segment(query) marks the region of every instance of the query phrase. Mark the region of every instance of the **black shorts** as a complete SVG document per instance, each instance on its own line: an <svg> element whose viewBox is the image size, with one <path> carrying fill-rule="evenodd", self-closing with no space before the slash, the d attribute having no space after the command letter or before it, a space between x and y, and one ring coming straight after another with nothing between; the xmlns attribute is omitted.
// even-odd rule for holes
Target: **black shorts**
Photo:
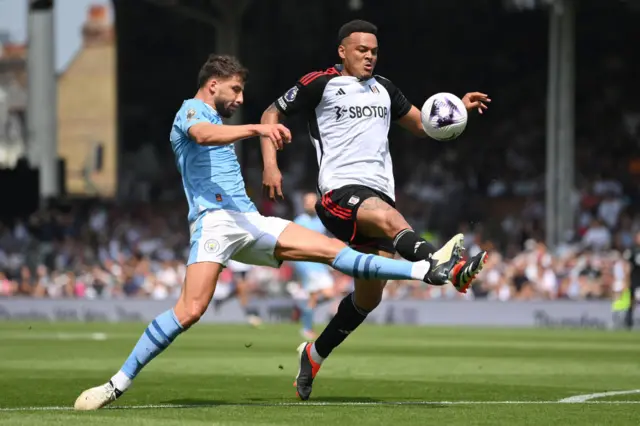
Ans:
<svg viewBox="0 0 640 426"><path fill-rule="evenodd" d="M378 191L362 185L348 185L338 189L329 191L320 198L315 207L318 216L327 230L331 232L335 237L347 243L354 248L367 247L385 251L391 253L395 253L395 249L391 240L386 238L376 238L365 236L358 232L356 222L358 208L366 199L376 197L395 207L395 202L388 196Z"/></svg>

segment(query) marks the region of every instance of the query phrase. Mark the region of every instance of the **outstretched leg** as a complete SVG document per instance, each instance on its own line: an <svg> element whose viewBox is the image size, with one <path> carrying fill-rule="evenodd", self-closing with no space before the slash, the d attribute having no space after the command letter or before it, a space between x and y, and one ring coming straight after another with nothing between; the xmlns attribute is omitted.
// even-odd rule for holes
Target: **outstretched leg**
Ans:
<svg viewBox="0 0 640 426"><path fill-rule="evenodd" d="M119 397L131 386L133 380L148 363L166 349L174 341L176 337L197 322L206 310L213 296L217 280L222 268L222 264L210 262L189 264L181 295L173 309L168 310L157 317L148 325L121 369L114 375L108 383L84 391L77 399L75 403L75 410L93 410L98 409L112 402Z"/></svg>
<svg viewBox="0 0 640 426"><path fill-rule="evenodd" d="M341 272L356 278L385 280L390 279L403 279L424 280L430 268L430 263L425 261L413 263L385 258L371 254L364 254L347 247L345 243L310 230L294 223L290 223L280 235L276 243L275 254L276 258L282 261L308 261L326 264Z"/></svg>

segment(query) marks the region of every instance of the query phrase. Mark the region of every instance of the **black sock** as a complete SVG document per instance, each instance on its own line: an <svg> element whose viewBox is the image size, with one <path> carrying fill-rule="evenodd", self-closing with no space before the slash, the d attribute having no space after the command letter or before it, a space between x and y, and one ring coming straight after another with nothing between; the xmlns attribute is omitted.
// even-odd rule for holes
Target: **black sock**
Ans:
<svg viewBox="0 0 640 426"><path fill-rule="evenodd" d="M366 318L369 312L356 306L353 297L352 292L341 301L336 314L331 320L315 342L315 348L318 354L323 358L328 357L332 350L341 344L351 332L355 330Z"/></svg>
<svg viewBox="0 0 640 426"><path fill-rule="evenodd" d="M412 262L429 259L431 254L432 254L436 251L435 247L421 237L411 229L405 229L397 234L394 240L394 246L398 253L405 259Z"/></svg>

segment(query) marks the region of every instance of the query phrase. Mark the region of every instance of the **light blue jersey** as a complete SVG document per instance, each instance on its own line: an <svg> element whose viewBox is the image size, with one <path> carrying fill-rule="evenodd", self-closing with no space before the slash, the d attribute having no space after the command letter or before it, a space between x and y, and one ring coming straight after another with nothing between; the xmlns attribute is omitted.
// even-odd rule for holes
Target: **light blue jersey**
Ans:
<svg viewBox="0 0 640 426"><path fill-rule="evenodd" d="M326 229L322 223L319 217L315 215L314 216L304 213L295 218L294 222L299 225L311 230L324 234L326 233ZM327 265L313 262L294 262L296 272L301 275L306 275L310 272L316 272L314 271L325 272L329 271Z"/></svg>
<svg viewBox="0 0 640 426"><path fill-rule="evenodd" d="M213 108L197 98L184 101L174 120L170 137L172 148L175 154L177 167L182 177L183 185L189 206L189 221L195 221L201 212L217 210L229 210L239 212L257 212L256 207L247 195L242 175L233 144L221 146L201 146L191 139L188 132L190 127L198 123L205 123L222 124L222 119Z"/></svg>
<svg viewBox="0 0 640 426"><path fill-rule="evenodd" d="M295 218L294 222L299 225L311 230L324 234L326 233L326 229L323 224L319 217L315 215L313 216L306 213L304 213Z"/></svg>

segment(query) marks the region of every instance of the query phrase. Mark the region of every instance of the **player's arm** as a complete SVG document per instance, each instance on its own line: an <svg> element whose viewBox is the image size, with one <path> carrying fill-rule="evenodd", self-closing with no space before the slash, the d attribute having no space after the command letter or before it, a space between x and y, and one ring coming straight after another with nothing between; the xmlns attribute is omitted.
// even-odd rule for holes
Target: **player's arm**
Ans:
<svg viewBox="0 0 640 426"><path fill-rule="evenodd" d="M302 78L290 89L267 108L262 115L261 124L266 125L279 123L287 117L310 111L317 106L321 99L327 80L321 73L312 73ZM262 138L261 143L264 170L263 171L263 189L272 201L277 197L284 198L282 191L282 175L277 164L277 151L284 147L270 143L268 139Z"/></svg>
<svg viewBox="0 0 640 426"><path fill-rule="evenodd" d="M412 105L400 90L390 80L376 75L376 79L387 89L391 99L391 117L393 121L397 121L399 125L419 137L427 137L422 125L421 112L416 106ZM486 103L491 102L486 94L475 92L465 94L462 100L468 110L477 108L480 113L487 108Z"/></svg>
<svg viewBox="0 0 640 426"><path fill-rule="evenodd" d="M398 123L404 128L408 130L415 135L421 137L425 137L427 136L422 125L421 111L415 106L411 105L411 107L407 113L398 119ZM484 110L488 108L485 103L489 103L491 101L486 94L478 92L474 92L472 93L467 93L462 99L463 102L467 110L477 109L480 114L482 114ZM396 89L398 93L403 96L400 92ZM393 97L392 99L392 106L393 104Z"/></svg>
<svg viewBox="0 0 640 426"><path fill-rule="evenodd" d="M277 158L277 151L283 148L276 146L267 138L261 138L261 148L264 166L265 169L278 169ZM261 124L278 124L285 118L284 114L276 108L275 104L271 104L263 113L261 120Z"/></svg>
<svg viewBox="0 0 640 426"><path fill-rule="evenodd" d="M286 127L280 124L266 125L257 125L253 124L247 125L223 125L203 122L192 125L188 131L189 135L196 143L206 146L216 146L227 145L251 137L259 136L273 145L281 145L284 143L289 143L291 139L291 133Z"/></svg>
<svg viewBox="0 0 640 426"><path fill-rule="evenodd" d="M261 138L261 149L263 160L263 191L271 200L275 200L276 196L282 199L284 198L282 190L282 174L278 167L277 158L277 151L283 148L275 145L267 138ZM271 104L264 112L261 119L261 124L269 124L278 123L284 119L284 115L275 106L275 104Z"/></svg>
<svg viewBox="0 0 640 426"><path fill-rule="evenodd" d="M272 125L258 125L254 124L246 125L225 125L220 122L216 123L213 121L220 121L212 117L204 105L200 102L192 102L186 106L188 107L180 110L177 122L182 132L188 135L190 139L198 144L206 146L218 146L227 145L250 137L261 136L276 143L288 142L291 138L290 131L280 124Z"/></svg>
<svg viewBox="0 0 640 426"><path fill-rule="evenodd" d="M286 127L278 123L271 125L258 125L254 124L246 125L222 125L210 123L199 123L190 127L189 131L189 135L196 143L206 146L217 146L226 145L248 138L258 136L275 146L290 142L291 138L291 133Z"/></svg>
<svg viewBox="0 0 640 426"><path fill-rule="evenodd" d="M427 137L422 126L420 111L414 106L410 102L400 90L389 80L380 76L376 76L376 80L385 87L390 97L390 108L391 120L396 122L416 136L421 137Z"/></svg>
<svg viewBox="0 0 640 426"><path fill-rule="evenodd" d="M427 137L422 124L421 113L416 106L411 105L409 112L404 115L397 120L398 124L405 129L409 131L414 135L423 138Z"/></svg>
<svg viewBox="0 0 640 426"><path fill-rule="evenodd" d="M257 125L225 125L215 124L208 122L201 122L190 126L188 132L191 139L200 145L213 146L227 145L250 137L261 136Z"/></svg>

